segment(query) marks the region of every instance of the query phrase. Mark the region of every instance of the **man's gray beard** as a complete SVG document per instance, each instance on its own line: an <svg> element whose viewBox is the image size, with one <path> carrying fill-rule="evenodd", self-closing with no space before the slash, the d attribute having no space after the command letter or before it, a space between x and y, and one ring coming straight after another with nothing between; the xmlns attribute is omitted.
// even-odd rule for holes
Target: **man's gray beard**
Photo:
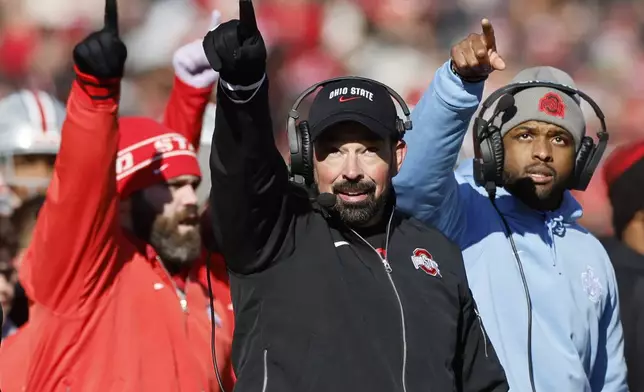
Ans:
<svg viewBox="0 0 644 392"><path fill-rule="evenodd" d="M352 203L346 203L339 196L333 210L339 214L341 220L349 226L354 226L358 227L363 226L370 222L376 215L380 213L386 203L387 199L386 193L384 193L376 200L374 193L369 193L366 200Z"/></svg>
<svg viewBox="0 0 644 392"><path fill-rule="evenodd" d="M149 241L167 268L173 272L180 270L189 265L200 256L201 246L201 239L198 225L195 229L183 234L178 233L178 227L175 226L173 232L169 232L158 230L154 226L151 232Z"/></svg>
<svg viewBox="0 0 644 392"><path fill-rule="evenodd" d="M166 268L172 273L177 272L188 266L201 255L201 237L198 224L193 230L183 234L178 233L179 222L182 218L182 213L172 218L161 217L143 197L139 191L132 196L132 211L133 229L136 235L151 245L154 249Z"/></svg>

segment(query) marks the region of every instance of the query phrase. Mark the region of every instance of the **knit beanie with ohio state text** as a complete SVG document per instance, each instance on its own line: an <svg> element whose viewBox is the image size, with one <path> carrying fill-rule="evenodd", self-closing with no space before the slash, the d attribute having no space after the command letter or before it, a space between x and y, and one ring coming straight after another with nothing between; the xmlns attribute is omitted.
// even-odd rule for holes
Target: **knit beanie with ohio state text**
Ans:
<svg viewBox="0 0 644 392"><path fill-rule="evenodd" d="M135 117L121 117L119 121L119 132L120 136L119 149L116 160L116 170L117 188L121 199L125 199L135 192L156 184L166 182L174 178L184 175L191 175L200 178L201 174L194 146L182 135L149 118Z"/></svg>

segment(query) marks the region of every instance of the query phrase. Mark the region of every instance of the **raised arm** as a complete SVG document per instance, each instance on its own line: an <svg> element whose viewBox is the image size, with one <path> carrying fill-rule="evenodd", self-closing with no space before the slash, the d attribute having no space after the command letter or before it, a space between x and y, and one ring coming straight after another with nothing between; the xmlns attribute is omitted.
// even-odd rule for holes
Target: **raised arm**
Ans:
<svg viewBox="0 0 644 392"><path fill-rule="evenodd" d="M219 72L221 77L217 93L216 123L213 138L210 163L212 186L210 202L214 237L230 270L242 274L248 274L268 267L283 246L285 235L292 220L292 215L286 203L288 182L287 168L275 145L268 99L268 81L266 77L266 49L256 24L252 3L248 0L240 0L240 19L224 23L204 37L204 49L213 68Z"/></svg>
<svg viewBox="0 0 644 392"><path fill-rule="evenodd" d="M77 78L73 83L67 106L67 115L63 126L61 144L52 180L35 228L32 241L23 266L22 278L31 299L61 314L80 310L92 306L94 301L111 283L119 267L115 243L118 232L118 199L116 191L115 162L118 141L117 116L120 85L127 50L118 37L116 0L106 0L105 28L92 34L74 48L74 59Z"/></svg>
<svg viewBox="0 0 644 392"><path fill-rule="evenodd" d="M495 69L502 69L506 66L496 51L496 44L492 27L488 20L482 22L483 33L470 35L452 48L451 60L438 69L430 86L412 113L413 129L405 135L408 151L400 173L393 179L397 197L397 204L400 208L424 222L435 226L453 240L457 235L456 231L463 227L464 214L463 207L467 195L460 193L454 170L469 123L481 99L485 80L490 72Z"/></svg>
<svg viewBox="0 0 644 392"><path fill-rule="evenodd" d="M199 150L204 113L213 91L213 87L218 79L218 73L211 68L205 55L201 38L185 45L178 49L173 55L173 65L175 73L173 88L165 110L163 122L167 127L180 133L188 139L196 150ZM216 10L212 12L211 23L211 30L217 27L220 23L221 13Z"/></svg>

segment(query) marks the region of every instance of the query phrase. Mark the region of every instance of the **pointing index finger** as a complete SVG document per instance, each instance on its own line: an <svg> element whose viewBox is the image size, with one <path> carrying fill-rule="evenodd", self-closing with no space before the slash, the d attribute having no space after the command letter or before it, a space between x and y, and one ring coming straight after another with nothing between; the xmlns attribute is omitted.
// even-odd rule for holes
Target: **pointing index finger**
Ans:
<svg viewBox="0 0 644 392"><path fill-rule="evenodd" d="M118 34L118 19L117 0L105 0L105 8L104 23L104 27L106 30L114 32Z"/></svg>
<svg viewBox="0 0 644 392"><path fill-rule="evenodd" d="M239 14L240 26L242 30L242 34L244 38L248 38L258 30L255 14L254 8L251 0L239 0Z"/></svg>
<svg viewBox="0 0 644 392"><path fill-rule="evenodd" d="M488 50L492 50L496 51L496 42L494 30L492 25L489 20L485 18L481 22L482 29L486 44Z"/></svg>

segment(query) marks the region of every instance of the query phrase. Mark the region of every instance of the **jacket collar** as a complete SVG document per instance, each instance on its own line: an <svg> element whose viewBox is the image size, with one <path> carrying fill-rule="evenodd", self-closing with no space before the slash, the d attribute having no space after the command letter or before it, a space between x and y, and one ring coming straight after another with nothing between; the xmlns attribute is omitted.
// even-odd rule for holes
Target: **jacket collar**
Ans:
<svg viewBox="0 0 644 392"><path fill-rule="evenodd" d="M574 223L583 216L583 210L580 204L574 198L568 189L564 193L562 203L556 210L548 211L542 211L534 209L526 205L518 198L511 194L504 188L497 188L497 194L496 201L500 210L511 216L524 216L529 215L542 220L549 221L554 220L569 223Z"/></svg>

